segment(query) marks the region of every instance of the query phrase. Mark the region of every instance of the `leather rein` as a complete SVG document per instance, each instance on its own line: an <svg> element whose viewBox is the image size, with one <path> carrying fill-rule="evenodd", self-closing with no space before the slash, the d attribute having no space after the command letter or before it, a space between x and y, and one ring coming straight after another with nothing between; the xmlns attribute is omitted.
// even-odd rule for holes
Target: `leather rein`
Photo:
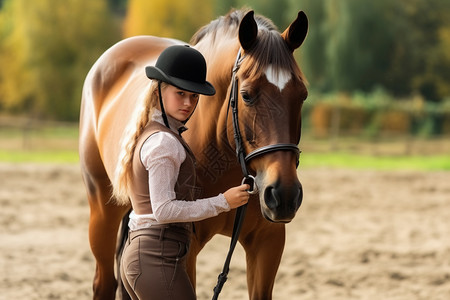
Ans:
<svg viewBox="0 0 450 300"><path fill-rule="evenodd" d="M246 183L250 185L250 189L246 192L250 194L255 194L258 192L254 177L248 171L247 166L247 162L254 158L271 152L280 151L293 151L296 155L296 165L298 168L299 162L299 156L301 152L297 144L287 143L278 143L261 147L253 151L246 155L239 126L238 115L238 83L237 72L245 56L241 58L241 49L239 49L232 71L232 83L228 106L228 111L231 107L232 115L232 119L234 135L234 139L236 146L236 155L242 171L243 177L242 184ZM213 300L217 300L225 282L226 282L232 255L236 246L246 213L247 205L246 204L237 208L229 250L221 273L219 274L217 283L214 290Z"/></svg>

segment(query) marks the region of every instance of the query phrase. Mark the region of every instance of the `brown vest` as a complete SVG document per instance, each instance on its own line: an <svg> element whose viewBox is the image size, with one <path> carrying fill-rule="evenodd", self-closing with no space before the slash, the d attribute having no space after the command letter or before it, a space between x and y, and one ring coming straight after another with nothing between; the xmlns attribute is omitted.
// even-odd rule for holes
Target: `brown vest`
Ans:
<svg viewBox="0 0 450 300"><path fill-rule="evenodd" d="M137 214L151 214L152 212L150 195L149 195L148 172L142 163L140 156L142 146L147 139L153 134L162 131L173 134L180 142L183 146L186 152L186 158L180 167L178 178L175 187L176 199L179 200L191 201L196 200L199 193L199 189L195 187L196 182L195 161L195 157L187 144L181 137L165 126L157 122L153 121L147 125L137 142L133 157L130 196L133 209Z"/></svg>

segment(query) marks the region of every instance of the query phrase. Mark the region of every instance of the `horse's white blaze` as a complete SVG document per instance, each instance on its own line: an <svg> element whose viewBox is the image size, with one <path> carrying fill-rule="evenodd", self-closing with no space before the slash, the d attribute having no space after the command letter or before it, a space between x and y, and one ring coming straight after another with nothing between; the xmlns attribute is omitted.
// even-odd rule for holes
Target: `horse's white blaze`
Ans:
<svg viewBox="0 0 450 300"><path fill-rule="evenodd" d="M266 71L266 77L268 81L278 87L279 90L282 91L287 83L290 81L291 77L291 73L285 70L281 70L275 71L272 66L273 65L269 65Z"/></svg>

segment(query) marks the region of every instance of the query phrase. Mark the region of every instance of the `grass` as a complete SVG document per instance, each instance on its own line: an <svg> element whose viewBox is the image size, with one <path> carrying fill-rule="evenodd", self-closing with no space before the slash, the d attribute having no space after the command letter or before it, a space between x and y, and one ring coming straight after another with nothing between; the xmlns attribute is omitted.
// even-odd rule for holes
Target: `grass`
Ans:
<svg viewBox="0 0 450 300"><path fill-rule="evenodd" d="M74 150L38 150L34 151L18 150L0 150L0 162L19 163L66 163L70 164L79 162L78 152Z"/></svg>
<svg viewBox="0 0 450 300"><path fill-rule="evenodd" d="M303 150L300 160L300 168L316 168L320 167L339 168L387 170L424 170L428 171L443 170L450 170L450 142L448 138L442 138L434 141L419 140L406 143L402 141L379 143L364 143L360 140L355 141L339 140L338 150L330 151L330 142L321 140L305 139ZM78 151L78 125L70 125L34 128L26 130L14 129L0 130L0 162L17 163L62 163L75 164L79 162ZM405 148L409 151L409 155L405 155Z"/></svg>
<svg viewBox="0 0 450 300"><path fill-rule="evenodd" d="M78 163L78 124L64 124L48 126L1 128L0 133L0 162L19 163Z"/></svg>
<svg viewBox="0 0 450 300"><path fill-rule="evenodd" d="M321 167L338 168L361 169L388 170L417 170L432 171L445 170L450 171L450 156L446 155L428 156L412 155L414 156L371 156L362 154L344 153L315 153L307 152L302 154L300 161L300 168L314 168ZM65 163L74 164L79 162L78 152L75 150L53 150L21 151L0 150L0 162L21 163Z"/></svg>
<svg viewBox="0 0 450 300"><path fill-rule="evenodd" d="M383 170L419 170L430 171L445 170L450 171L450 156L446 155L426 156L422 155L400 156L387 155L379 156L371 156L362 154L344 153L305 153L301 155L300 168L330 167L335 168L366 169Z"/></svg>

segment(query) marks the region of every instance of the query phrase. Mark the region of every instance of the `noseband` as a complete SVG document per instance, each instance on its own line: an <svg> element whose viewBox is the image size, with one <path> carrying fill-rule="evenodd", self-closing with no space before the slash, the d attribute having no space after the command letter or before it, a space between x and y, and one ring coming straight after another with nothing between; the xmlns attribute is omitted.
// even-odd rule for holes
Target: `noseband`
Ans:
<svg viewBox="0 0 450 300"><path fill-rule="evenodd" d="M243 145L242 138L239 127L238 114L238 85L237 72L241 64L244 57L241 58L241 50L239 49L235 63L232 72L232 84L228 106L228 111L231 106L232 112L232 119L237 158L241 167L244 178L242 184L246 183L250 185L249 194L257 194L257 188L255 182L255 178L249 174L246 163L253 159L253 158L277 151L293 151L296 155L296 165L298 168L299 162L299 156L301 152L296 144L288 143L280 143L264 146L252 151L246 155ZM222 272L218 277L218 281L214 290L213 300L218 299L218 296L221 291L224 284L226 282L232 255L236 246L245 215L247 206L246 204L237 208L233 229L230 246L224 265Z"/></svg>

